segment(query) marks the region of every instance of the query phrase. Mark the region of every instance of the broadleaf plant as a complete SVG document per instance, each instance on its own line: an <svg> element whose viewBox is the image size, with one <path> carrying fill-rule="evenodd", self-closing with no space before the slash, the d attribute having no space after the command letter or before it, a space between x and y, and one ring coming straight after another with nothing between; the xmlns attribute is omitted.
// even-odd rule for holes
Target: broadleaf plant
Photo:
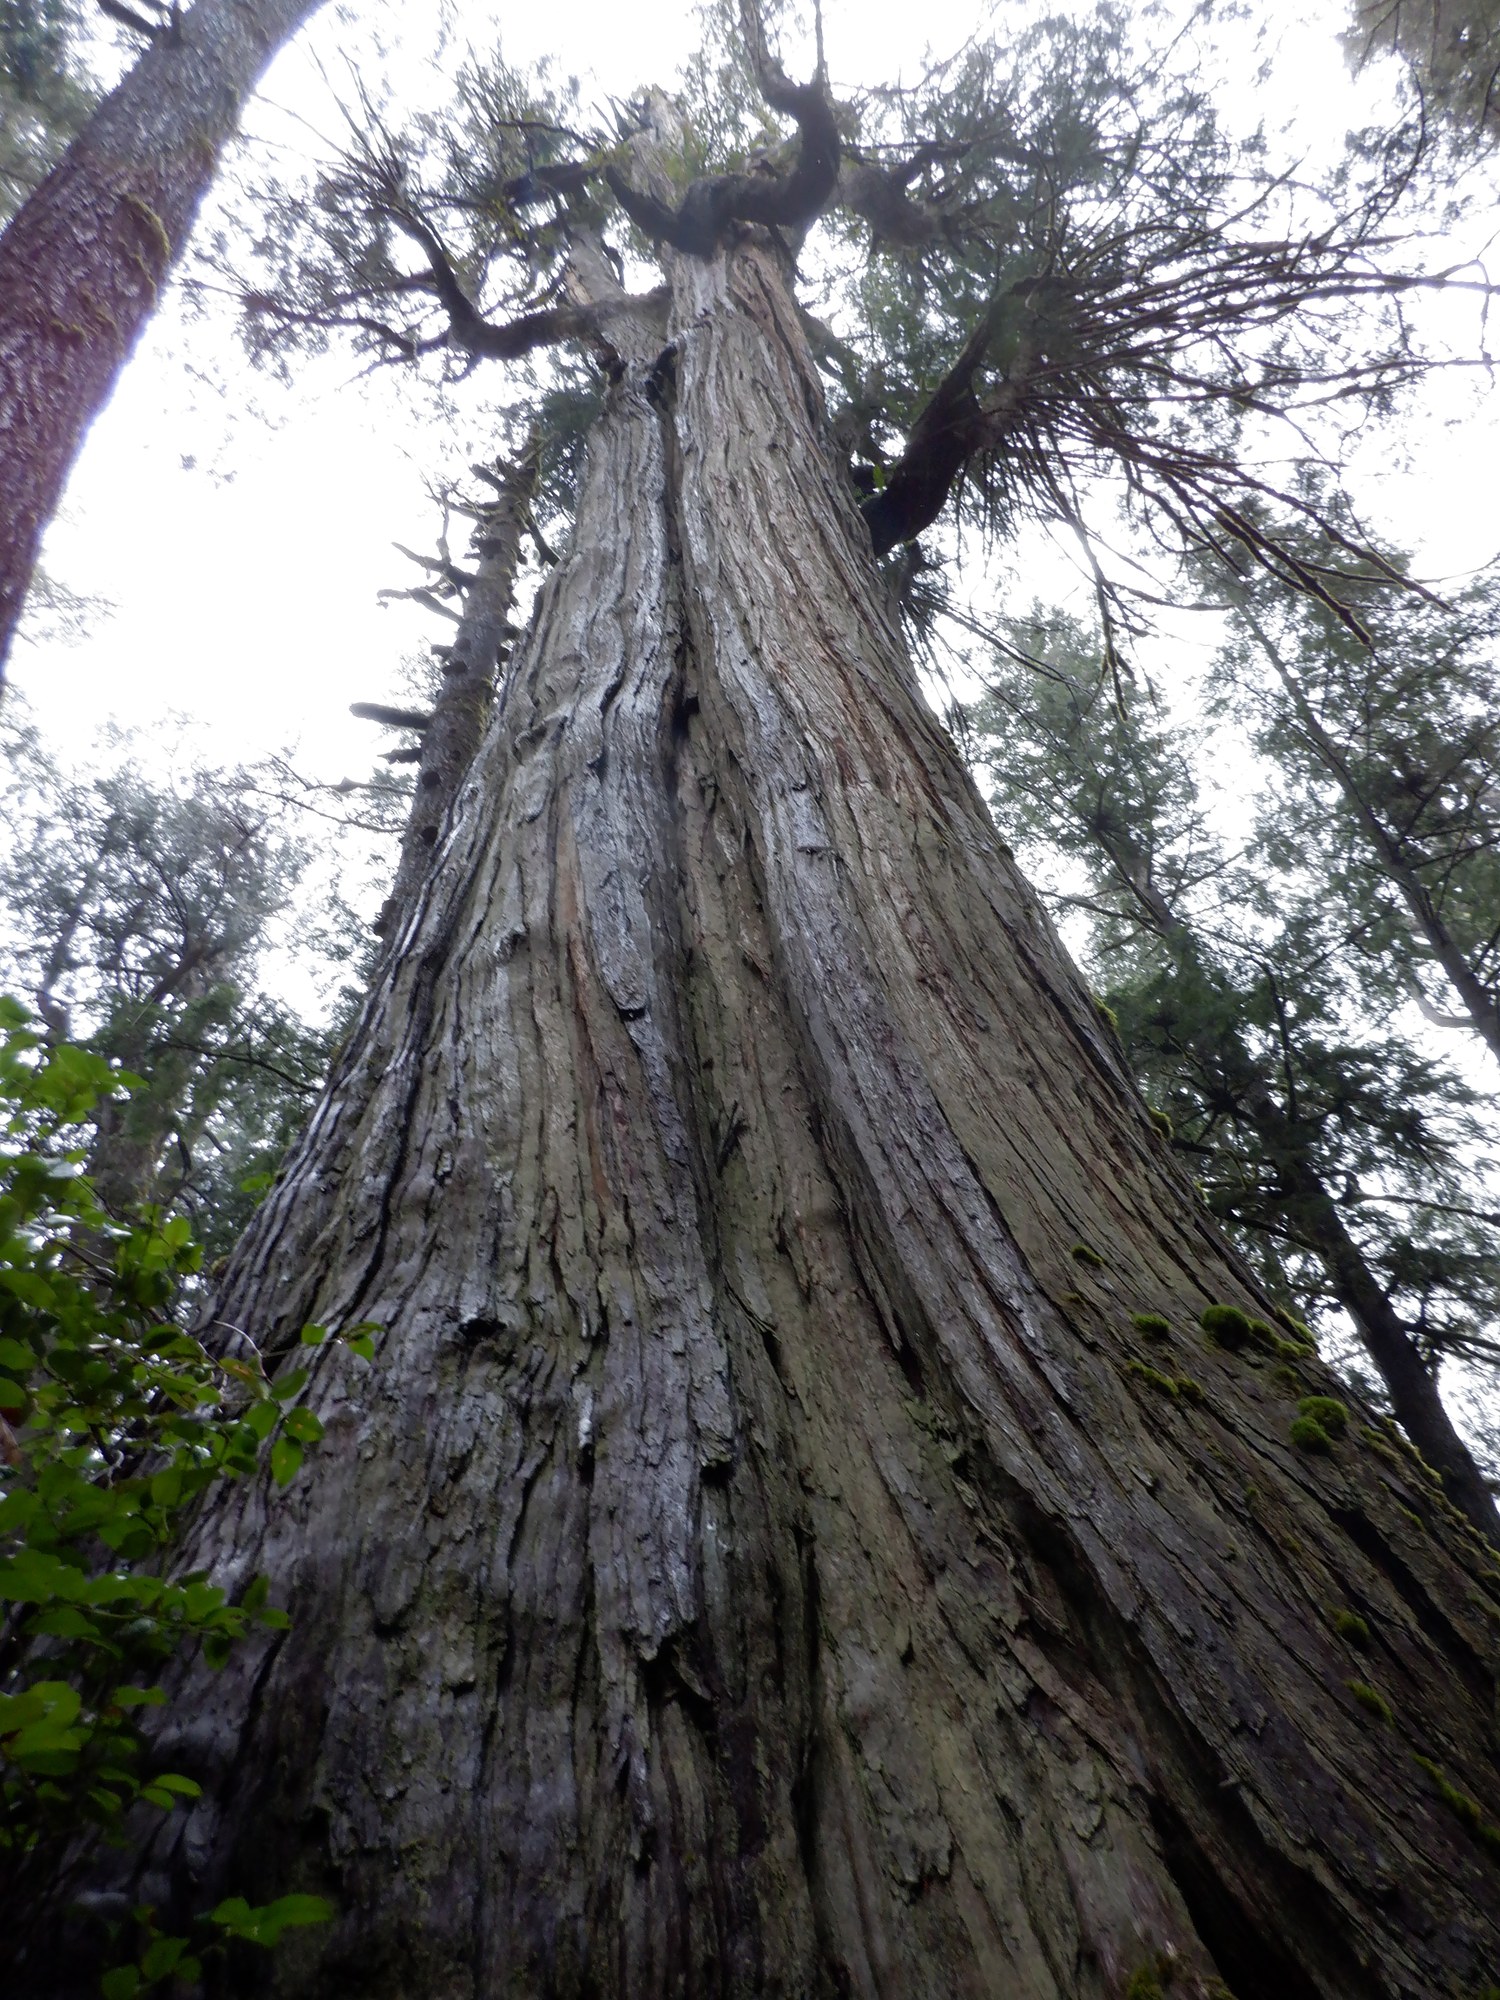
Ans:
<svg viewBox="0 0 1500 2000"><path fill-rule="evenodd" d="M298 1400L309 1378L302 1367L273 1382L246 1336L233 1352L213 1353L173 1315L182 1287L202 1258L186 1218L147 1208L127 1224L105 1213L82 1166L91 1119L137 1084L95 1052L46 1042L17 1001L0 998L0 1863L13 1893L4 1951L15 1959L82 1887L95 1843L116 1839L132 1808L169 1812L200 1789L190 1776L157 1767L143 1723L169 1700L170 1665L194 1646L215 1666L253 1629L287 1626L261 1575L234 1600L206 1573L173 1571L171 1549L188 1510L218 1481L255 1477L266 1463L278 1485L287 1485L323 1432L317 1413ZM258 1909L235 1897L198 1919L199 1938L164 1937L145 1908L100 1943L104 1956L135 1955L104 1974L104 1994L122 2000L170 1979L196 1978L203 1954L234 1939L271 1946L287 1927L328 1917L322 1898L292 1894ZM368 1360L372 1328L351 1328L348 1342ZM327 1329L307 1327L302 1344L320 1346Z"/></svg>

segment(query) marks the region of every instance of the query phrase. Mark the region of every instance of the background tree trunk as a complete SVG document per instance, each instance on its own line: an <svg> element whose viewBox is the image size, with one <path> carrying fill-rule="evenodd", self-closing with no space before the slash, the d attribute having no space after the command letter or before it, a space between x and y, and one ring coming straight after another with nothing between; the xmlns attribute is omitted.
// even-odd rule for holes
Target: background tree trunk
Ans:
<svg viewBox="0 0 1500 2000"><path fill-rule="evenodd" d="M321 0L201 0L155 41L90 118L59 164L16 213L0 238L0 674L25 600L43 530L53 513L89 425L105 403L183 245L245 101L272 56Z"/></svg>
<svg viewBox="0 0 1500 2000"><path fill-rule="evenodd" d="M382 1323L374 1369L320 1349L310 1390L330 1435L286 1499L247 1487L206 1517L188 1559L243 1581L267 1568L296 1622L195 1684L162 1751L208 1789L135 1863L134 1888L168 1909L301 1889L332 1895L342 1915L240 1968L229 1983L329 1996L858 1995L1138 2000L1170 1982L1171 2000L1460 1995L1500 1964L1494 1692L1495 1559L1383 1433L1311 1455L1288 1441L1296 1394L1330 1387L1319 1366L1205 1347L1195 1323L1207 1302L1258 1303L1135 1099L1110 1038L919 693L854 507L825 454L816 381L775 255L751 240L714 261L675 263L671 346L636 332L594 443L571 552L548 583L438 857L407 951L387 967L309 1131L241 1248L219 1308L225 1321L290 1345L302 1321ZM1346 1610L1367 1621L1373 1650L1358 1655L1334 1622ZM1378 1683L1390 1722L1349 1689Z"/></svg>

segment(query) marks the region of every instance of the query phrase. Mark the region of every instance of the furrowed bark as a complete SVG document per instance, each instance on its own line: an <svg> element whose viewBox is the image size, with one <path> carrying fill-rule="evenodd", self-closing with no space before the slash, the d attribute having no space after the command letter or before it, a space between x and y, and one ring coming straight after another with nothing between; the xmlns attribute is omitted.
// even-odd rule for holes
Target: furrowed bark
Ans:
<svg viewBox="0 0 1500 2000"><path fill-rule="evenodd" d="M1475 1827L1500 1816L1494 1737L1495 1571L1408 1460L1350 1439L1316 1459L1290 1443L1291 1392L1256 1360L1203 1346L1195 1322L1209 1300L1260 1303L1154 1132L1033 894L1009 866L953 746L926 709L824 431L815 378L777 257L755 241L673 269L672 344L628 347L593 445L572 548L546 585L400 953L389 960L313 1123L234 1261L220 1314L288 1347L302 1322L382 1324L374 1367L319 1349L309 1393L330 1434L287 1497L247 1484L205 1513L187 1558L233 1584L267 1569L295 1620L177 1698L162 1754L206 1790L132 1860L127 1890L163 1912L301 1889L330 1894L340 1915L227 1972L224 1990L331 1996L750 1995L1116 2000L1170 1982L1172 2000L1427 2000L1481 1983L1500 1955L1496 1858ZM1374 1652L1355 1659L1333 1622L1346 1607L1368 1621ZM1480 1803L1473 1827L1448 1806L1421 1755ZM1346 1683L1377 1681L1395 1719L1382 1723Z"/></svg>
<svg viewBox="0 0 1500 2000"><path fill-rule="evenodd" d="M57 167L14 215L0 242L0 677L28 589L43 529L54 512L88 427L104 405L181 251L244 102L275 52L315 9L320 0L202 0L159 36L90 118Z"/></svg>

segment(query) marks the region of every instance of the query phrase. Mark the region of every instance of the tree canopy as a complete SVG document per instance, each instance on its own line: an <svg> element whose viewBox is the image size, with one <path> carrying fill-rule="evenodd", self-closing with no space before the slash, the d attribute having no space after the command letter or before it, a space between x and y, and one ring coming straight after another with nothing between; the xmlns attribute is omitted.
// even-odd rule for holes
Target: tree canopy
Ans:
<svg viewBox="0 0 1500 2000"><path fill-rule="evenodd" d="M1010 20L908 83L836 89L816 16L804 47L748 3L716 14L686 86L587 112L575 91L476 58L447 106L401 121L356 81L342 154L275 195L284 223L218 263L256 351L287 369L328 344L441 394L495 380L493 435L445 500L475 522L472 551L444 536L411 595L445 622L430 701L359 703L417 772L409 832L364 1000L310 1119L214 1282L211 1321L252 1340L292 1446L324 1437L289 1508L258 1472L204 1493L175 1548L185 1572L274 1617L215 1670L179 1660L147 1755L195 1789L98 1862L95 1896L183 1941L250 1896L324 1918L270 1967L227 1964L228 1989L410 1993L1025 1993L1039 2000L1470 1995L1496 1957L1493 1496L1438 1394L1442 1363L1487 1358L1498 1273L1478 1230L1479 1092L1415 1042L1392 999L1487 987L1488 742L1473 713L1486 641L1421 743L1422 811L1402 816L1379 657L1434 688L1471 641L1348 505L1341 451L1447 355L1418 299L1486 298L1483 274L1424 257L1419 120L1310 166L1238 126L1210 86L1198 15L1156 47L1154 15ZM988 708L952 715L1012 788L1012 819L1066 851L1097 929L1098 995L1082 983L922 692L907 643L948 619L997 652ZM1249 772L1277 758L1255 823L1216 824L1192 741L1154 708L1145 617L1161 589L1188 592L1220 622L1214 703ZM991 548L1042 522L1077 541L1095 615L1024 631L957 595ZM84 1930L61 1915L21 1962L22 2000L92 1990ZM237 881L235 844L199 800L157 877ZM1357 1326L1384 1390L1338 1375L1297 1309ZM128 869L97 930L142 940ZM148 855L176 822L122 790ZM46 1299L22 1358L51 1366ZM88 905L63 863L60 931ZM358 1340L356 1377L322 1333Z"/></svg>

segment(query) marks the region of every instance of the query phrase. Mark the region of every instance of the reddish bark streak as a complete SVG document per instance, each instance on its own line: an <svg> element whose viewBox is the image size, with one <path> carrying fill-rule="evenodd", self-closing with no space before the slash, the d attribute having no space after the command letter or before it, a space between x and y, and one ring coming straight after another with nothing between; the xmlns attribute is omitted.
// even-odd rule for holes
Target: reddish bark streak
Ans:
<svg viewBox="0 0 1500 2000"><path fill-rule="evenodd" d="M171 33L153 44L89 120L60 163L17 212L0 238L0 674L26 597L41 540L89 426L107 400L184 244L245 99L276 50L321 0L199 0Z"/></svg>

